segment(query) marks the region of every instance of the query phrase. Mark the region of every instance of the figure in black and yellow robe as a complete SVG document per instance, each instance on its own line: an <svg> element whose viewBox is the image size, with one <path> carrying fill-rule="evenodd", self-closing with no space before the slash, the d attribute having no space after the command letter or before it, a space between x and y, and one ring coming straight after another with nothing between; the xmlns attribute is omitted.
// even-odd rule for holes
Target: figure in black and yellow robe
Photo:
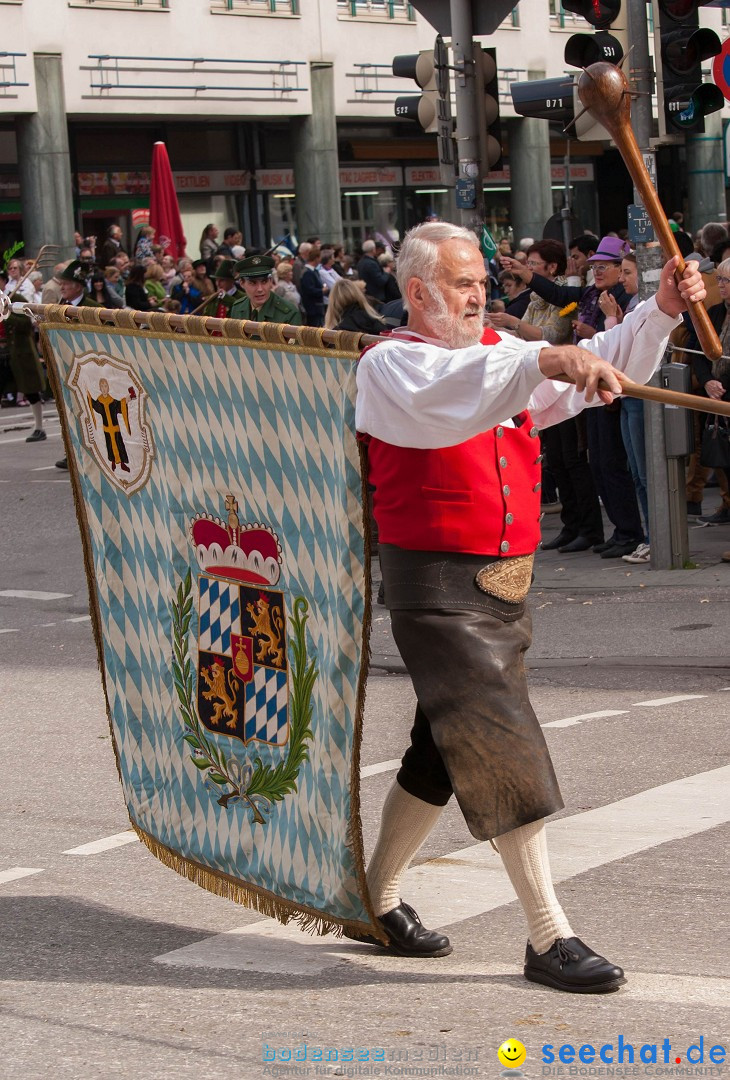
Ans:
<svg viewBox="0 0 730 1080"><path fill-rule="evenodd" d="M121 428L120 416L124 423L127 433L131 434L126 398L116 399L110 395L108 381L101 378L99 386L100 392L99 397L95 399L88 395L88 402L95 428L97 414L101 417L105 439L107 455L113 471L119 466L123 472L129 472L129 459Z"/></svg>

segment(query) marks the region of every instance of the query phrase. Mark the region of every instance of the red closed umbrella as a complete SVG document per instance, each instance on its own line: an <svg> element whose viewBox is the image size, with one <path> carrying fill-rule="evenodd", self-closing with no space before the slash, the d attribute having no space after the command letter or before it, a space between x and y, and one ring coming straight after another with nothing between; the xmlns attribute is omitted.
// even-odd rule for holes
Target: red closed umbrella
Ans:
<svg viewBox="0 0 730 1080"><path fill-rule="evenodd" d="M183 230L172 172L166 147L163 142L156 142L153 147L150 187L150 224L155 230L155 241L162 245L165 253L177 259L186 254L186 240Z"/></svg>

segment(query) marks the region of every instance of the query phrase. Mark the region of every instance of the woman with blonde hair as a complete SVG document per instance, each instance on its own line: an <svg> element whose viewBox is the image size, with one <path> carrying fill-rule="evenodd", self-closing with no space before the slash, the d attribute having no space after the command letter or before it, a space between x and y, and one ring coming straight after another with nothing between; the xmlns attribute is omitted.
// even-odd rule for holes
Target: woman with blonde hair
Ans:
<svg viewBox="0 0 730 1080"><path fill-rule="evenodd" d="M150 262L145 269L145 275L144 286L153 307L159 307L167 297L167 294L163 282L164 271L159 263L155 262Z"/></svg>
<svg viewBox="0 0 730 1080"><path fill-rule="evenodd" d="M363 290L354 283L346 279L340 279L331 287L325 320L325 327L329 329L345 330L371 334L382 334L388 330L387 324L382 321L365 297Z"/></svg>
<svg viewBox="0 0 730 1080"><path fill-rule="evenodd" d="M274 288L274 292L278 295L294 304L298 307L301 307L301 297L299 292L293 282L293 264L288 261L280 261L276 268L277 283Z"/></svg>

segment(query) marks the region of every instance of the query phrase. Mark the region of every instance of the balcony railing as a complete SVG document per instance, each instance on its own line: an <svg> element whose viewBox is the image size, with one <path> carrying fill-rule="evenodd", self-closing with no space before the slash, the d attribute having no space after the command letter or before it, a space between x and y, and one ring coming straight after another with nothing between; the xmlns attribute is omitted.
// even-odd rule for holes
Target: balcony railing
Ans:
<svg viewBox="0 0 730 1080"><path fill-rule="evenodd" d="M300 5L299 0L214 0L210 9L211 13L216 14L244 15L253 16L300 16Z"/></svg>
<svg viewBox="0 0 730 1080"><path fill-rule="evenodd" d="M124 10L169 11L169 0L68 0L68 7Z"/></svg>
<svg viewBox="0 0 730 1080"><path fill-rule="evenodd" d="M28 56L24 53L6 52L0 52L0 98L15 99L19 96L11 91L17 88L29 86L29 83L18 81L16 67L16 59Z"/></svg>
<svg viewBox="0 0 730 1080"><path fill-rule="evenodd" d="M236 60L212 58L117 56L91 53L88 58L96 63L80 67L90 76L90 92L85 98L100 99L148 100L153 93L156 100L181 100L275 102L296 101L297 95L307 92L308 87L299 86L299 71L307 66L304 61L282 60Z"/></svg>
<svg viewBox="0 0 730 1080"><path fill-rule="evenodd" d="M337 4L338 18L357 18L366 21L382 21L415 22L415 10L407 0L338 0Z"/></svg>
<svg viewBox="0 0 730 1080"><path fill-rule="evenodd" d="M378 101L391 105L398 96L410 93L417 95L419 91L415 83L410 83L401 77L392 75L391 64L361 63L353 65L354 70L346 73L347 78L353 80L353 97L348 98L348 103L361 103ZM498 68L498 88L500 105L512 105L510 87L513 82L527 80L527 69L505 68ZM455 104L452 92L452 114L456 114Z"/></svg>

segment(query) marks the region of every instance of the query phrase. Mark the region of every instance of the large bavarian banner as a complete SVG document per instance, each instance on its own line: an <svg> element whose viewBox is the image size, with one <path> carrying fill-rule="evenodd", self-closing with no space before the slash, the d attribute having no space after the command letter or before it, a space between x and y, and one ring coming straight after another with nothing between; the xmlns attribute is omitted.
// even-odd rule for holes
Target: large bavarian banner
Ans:
<svg viewBox="0 0 730 1080"><path fill-rule="evenodd" d="M92 611L117 762L132 825L156 857L201 885L285 921L293 917L320 930L370 926L359 820L358 758L366 656L366 583L361 474L354 428L355 355L224 338L51 322L42 323L42 346L53 375L68 448L90 586Z"/></svg>

